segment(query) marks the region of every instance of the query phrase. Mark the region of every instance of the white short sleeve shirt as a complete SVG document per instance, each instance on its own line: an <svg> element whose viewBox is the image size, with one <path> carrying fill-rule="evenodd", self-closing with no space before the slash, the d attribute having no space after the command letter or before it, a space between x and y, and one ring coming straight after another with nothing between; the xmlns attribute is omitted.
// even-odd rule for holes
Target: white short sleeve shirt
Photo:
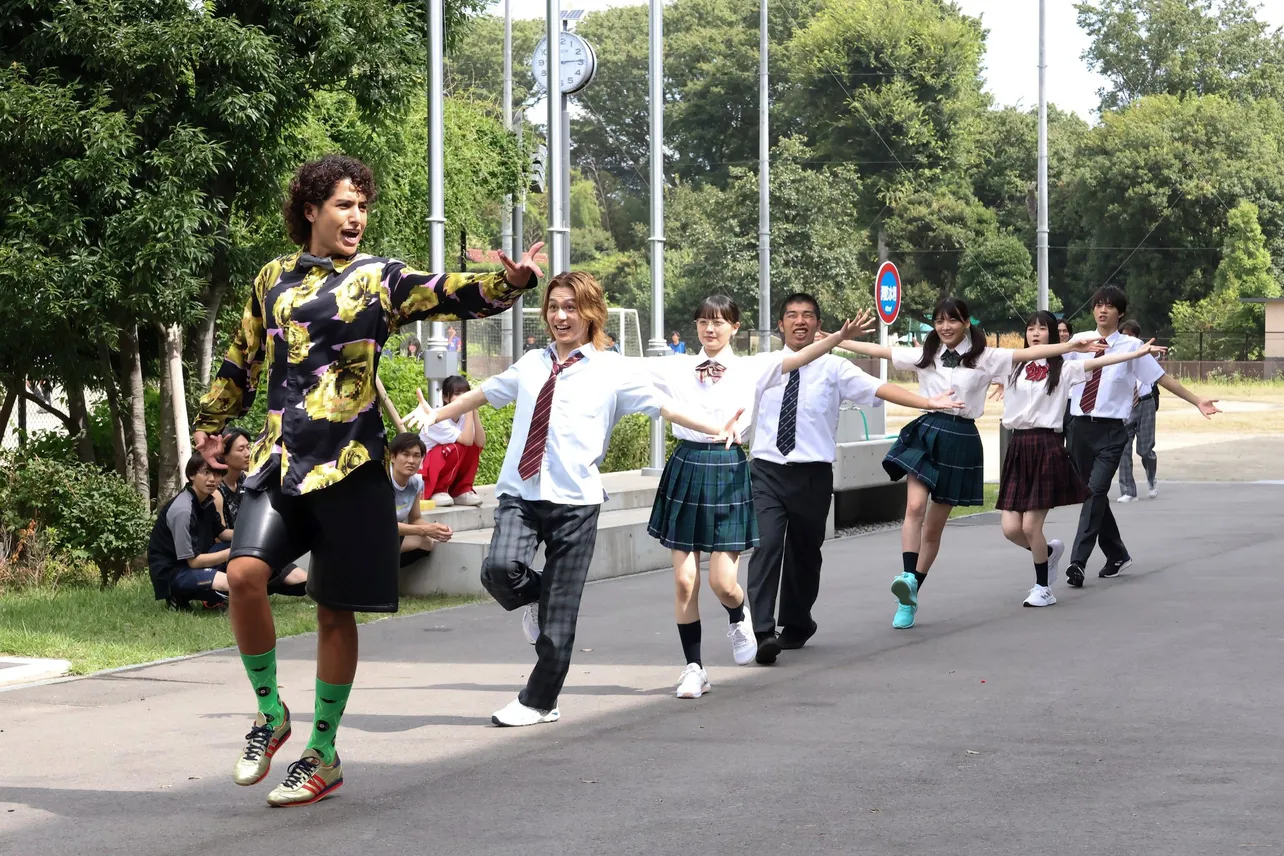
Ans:
<svg viewBox="0 0 1284 856"><path fill-rule="evenodd" d="M752 424L759 400L766 390L783 383L782 364L787 351L764 352L753 356L739 356L725 348L713 361L723 366L722 376L715 382L711 376L702 381L696 368L710 358L702 350L698 355L678 354L660 359L650 358L632 361L642 365L662 392L689 409L703 409L714 424L724 424L739 408L744 410L737 423L742 435L747 435ZM696 442L712 442L712 437L674 424L671 429L676 438Z"/></svg>
<svg viewBox="0 0 1284 856"><path fill-rule="evenodd" d="M579 349L585 357L560 372L555 383L547 436L540 471L529 479L520 478L519 468L539 393L552 372L553 347L529 352L502 373L487 380L480 386L492 406L500 407L517 402L512 432L496 487L496 495L571 505L598 505L605 500L599 468L613 426L620 416L639 412L655 417L670 400L624 357L586 345Z"/></svg>
<svg viewBox="0 0 1284 856"><path fill-rule="evenodd" d="M1127 420L1132 414L1133 395L1139 384L1152 386L1165 376L1165 371L1151 355L1108 366L1098 370L1101 374L1096 400L1091 416L1099 418ZM1101 356L1137 351L1144 343L1140 340L1117 331L1106 337L1107 349ZM1084 386L1074 386L1071 393L1071 413L1075 416L1085 416L1081 405ZM1073 336L1074 341L1093 340L1101 338L1098 332L1089 331ZM1069 353L1065 358L1080 360L1093 358L1093 354Z"/></svg>
<svg viewBox="0 0 1284 856"><path fill-rule="evenodd" d="M983 415L989 386L993 382L1006 383L1013 364L1013 350L986 347L978 358L975 367L969 368L962 365L952 368L945 367L941 357L947 349L941 344L932 363L921 369L916 366L923 354L923 348L895 347L891 348L893 366L898 369L918 372L921 396L931 398L953 389L955 399L964 403L966 407L953 411L956 416L975 420ZM967 337L954 349L961 357L971 352L971 342Z"/></svg>
<svg viewBox="0 0 1284 856"><path fill-rule="evenodd" d="M428 449L441 445L446 445L456 443L461 435L464 420L467 416L462 416L455 420L444 420L428 427L420 432L420 437Z"/></svg>
<svg viewBox="0 0 1284 856"><path fill-rule="evenodd" d="M768 387L760 398L751 451L752 457L777 463L832 462L836 459L836 435L841 404L845 401L864 406L882 406L882 401L876 394L881 382L855 366L848 360L832 354L827 354L799 369L799 395L795 433L795 447L788 456L782 455L776 445L782 402L790 377L784 374L782 383Z"/></svg>
<svg viewBox="0 0 1284 856"><path fill-rule="evenodd" d="M1037 428L1051 429L1061 433L1064 425L1064 415L1069 402L1069 391L1074 385L1083 383L1088 375L1083 361L1063 360L1057 386L1049 392L1049 367L1045 359L1023 365L1018 371L1016 380L1007 384L1004 395L1002 424L1013 431Z"/></svg>

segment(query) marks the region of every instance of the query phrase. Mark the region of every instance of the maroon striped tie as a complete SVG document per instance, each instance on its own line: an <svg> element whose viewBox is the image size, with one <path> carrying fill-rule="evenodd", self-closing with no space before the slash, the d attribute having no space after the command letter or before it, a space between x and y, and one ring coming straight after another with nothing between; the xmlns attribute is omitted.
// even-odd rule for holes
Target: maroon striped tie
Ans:
<svg viewBox="0 0 1284 856"><path fill-rule="evenodd" d="M1094 410L1100 384L1101 380L1102 369L1097 369L1093 373L1091 378L1086 382L1084 390L1081 396L1081 409L1084 414L1090 414ZM1099 339L1100 343L1104 344L1108 344L1105 339Z"/></svg>
<svg viewBox="0 0 1284 856"><path fill-rule="evenodd" d="M540 390L528 431L528 435L519 464L518 472L522 480L530 479L540 471L549 425L553 395L556 379L559 373L583 358L583 353L578 351L560 365L555 355L552 358L552 369L550 375Z"/></svg>

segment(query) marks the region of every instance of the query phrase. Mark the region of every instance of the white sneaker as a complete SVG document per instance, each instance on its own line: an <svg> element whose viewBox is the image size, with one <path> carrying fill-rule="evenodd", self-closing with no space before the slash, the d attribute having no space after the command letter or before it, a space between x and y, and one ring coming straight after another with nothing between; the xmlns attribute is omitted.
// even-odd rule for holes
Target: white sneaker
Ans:
<svg viewBox="0 0 1284 856"><path fill-rule="evenodd" d="M1022 604L1026 607L1044 607L1052 605L1056 603L1056 598L1052 593L1050 587L1046 586L1035 585L1031 588L1028 596Z"/></svg>
<svg viewBox="0 0 1284 856"><path fill-rule="evenodd" d="M677 698L686 699L695 699L700 698L702 694L711 690L711 686L708 680L706 671L695 663L688 663L683 672L675 694Z"/></svg>
<svg viewBox="0 0 1284 856"><path fill-rule="evenodd" d="M453 503L462 506L481 506L484 500L474 491L468 491L453 498Z"/></svg>
<svg viewBox="0 0 1284 856"><path fill-rule="evenodd" d="M1049 579L1053 579L1057 573L1059 568L1059 564L1063 556L1065 549L1064 543L1059 539L1053 539L1048 542L1049 553L1048 564L1048 569Z"/></svg>
<svg viewBox="0 0 1284 856"><path fill-rule="evenodd" d="M528 707L521 703L518 699L514 699L510 704L492 715L492 724L503 727L518 727L555 722L560 719L560 712L556 707L551 710L540 710Z"/></svg>
<svg viewBox="0 0 1284 856"><path fill-rule="evenodd" d="M1122 494L1117 498L1117 503L1129 503L1138 501L1137 497L1132 495Z"/></svg>
<svg viewBox="0 0 1284 856"><path fill-rule="evenodd" d="M756 655L758 646L749 615L746 601L745 618L740 622L731 624L726 634L731 641L734 659L737 665L746 665L753 661Z"/></svg>
<svg viewBox="0 0 1284 856"><path fill-rule="evenodd" d="M446 507L450 507L455 504L455 500L446 492L441 492L432 495L430 498L434 505L439 508Z"/></svg>
<svg viewBox="0 0 1284 856"><path fill-rule="evenodd" d="M533 603L528 605L523 612L521 620L523 633L529 644L534 645L537 641L540 634L539 613L539 608L538 603Z"/></svg>
<svg viewBox="0 0 1284 856"><path fill-rule="evenodd" d="M1152 483L1149 486L1148 496L1152 499L1156 498L1158 494L1158 489L1156 484Z"/></svg>

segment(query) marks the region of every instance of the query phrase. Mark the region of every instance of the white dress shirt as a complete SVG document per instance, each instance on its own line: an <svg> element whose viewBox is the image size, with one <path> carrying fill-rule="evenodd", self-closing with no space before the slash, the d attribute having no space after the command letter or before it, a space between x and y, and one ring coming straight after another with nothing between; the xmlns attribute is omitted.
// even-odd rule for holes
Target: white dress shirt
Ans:
<svg viewBox="0 0 1284 856"><path fill-rule="evenodd" d="M1099 418L1127 420L1131 416L1133 395L1139 383L1155 385L1166 373L1153 356L1148 355L1137 359L1111 365L1099 370L1102 374L1093 411L1088 415ZM1066 359L1089 359L1095 356L1134 352L1143 346L1143 341L1116 331L1106 338L1108 348L1102 355L1071 353L1066 355ZM1081 406L1081 399L1085 386L1074 386L1071 396L1071 413L1075 416L1085 416ZM1101 335L1093 330L1073 336L1073 341L1101 339Z"/></svg>
<svg viewBox="0 0 1284 856"><path fill-rule="evenodd" d="M765 390L783 382L782 365L787 351L764 352L753 356L738 356L728 347L719 353L714 361L724 366L724 373L716 383L712 378L701 381L695 368L710 358L702 350L698 355L678 354L662 359L651 358L632 361L645 368L653 383L666 395L689 408L701 408L708 413L712 423L721 425L731 418L737 409L745 409L737 423L742 435L747 436L760 398ZM696 442L712 442L714 437L672 424L673 435L678 439Z"/></svg>
<svg viewBox="0 0 1284 856"><path fill-rule="evenodd" d="M518 473L538 395L551 374L553 347L527 353L505 371L483 382L481 388L490 404L498 408L517 401L512 432L496 488L496 495L571 505L595 505L603 503L605 496L598 467L605 453L613 425L620 416L640 412L655 417L670 400L618 353L598 351L588 344L578 349L585 357L560 372L555 384L547 438L540 473L524 481Z"/></svg>
<svg viewBox="0 0 1284 856"><path fill-rule="evenodd" d="M420 432L420 438L429 450L438 445L444 445L456 443L461 435L465 415L455 420L443 420L428 427Z"/></svg>
<svg viewBox="0 0 1284 856"><path fill-rule="evenodd" d="M919 378L919 395L930 398L952 390L956 400L964 402L965 407L948 412L963 418L975 420L983 415L989 386L993 382L1006 383L1013 364L1013 350L986 347L979 357L974 368L967 368L962 365L952 368L944 367L941 357L947 349L942 343L933 362L926 368L919 369L916 365L923 355L923 348L893 347L891 363L896 369L917 371ZM971 351L971 340L966 336L954 350L962 357Z"/></svg>
<svg viewBox="0 0 1284 856"><path fill-rule="evenodd" d="M785 457L776 446L781 406L790 376L784 374L782 383L768 387L759 400L758 417L751 446L751 457L780 464L810 462L834 462L836 455L836 435L841 404L845 401L864 406L881 406L883 401L875 396L882 382L858 368L848 360L828 353L798 370L800 378L795 437L796 447Z"/></svg>
<svg viewBox="0 0 1284 856"><path fill-rule="evenodd" d="M1012 430L1023 430L1035 428L1051 429L1059 432L1063 431L1065 411L1069 403L1069 392L1074 385L1084 383L1088 374L1083 361L1063 359L1057 388L1048 393L1048 379L1034 381L1028 379L1025 366L1020 369L1015 382L1008 382L1004 393L1003 426ZM1039 360L1026 365L1047 367L1047 360Z"/></svg>

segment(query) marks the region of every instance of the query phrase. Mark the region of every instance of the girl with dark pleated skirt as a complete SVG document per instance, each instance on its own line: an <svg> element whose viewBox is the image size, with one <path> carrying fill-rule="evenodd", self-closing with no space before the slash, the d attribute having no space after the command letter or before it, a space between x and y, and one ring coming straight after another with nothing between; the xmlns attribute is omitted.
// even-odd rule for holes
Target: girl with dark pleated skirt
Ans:
<svg viewBox="0 0 1284 856"><path fill-rule="evenodd" d="M662 472L648 527L649 534L671 549L675 576L675 613L685 664L675 696L694 700L711 688L702 659L698 597L701 554L709 556L708 583L728 613L733 659L739 666L752 662L758 648L750 617L746 614L744 589L738 582L739 553L759 545L747 456L741 446L714 442L713 438L675 425L673 431L679 443ZM786 380L786 375L829 352L846 337L861 332L860 324L849 322L837 333L798 351L783 350L744 357L735 355L729 343L740 325L740 311L727 296L713 295L703 300L694 317L703 349L698 355L680 354L639 361L657 387L681 404L703 407L710 417L725 422L735 417L742 434L750 428L762 391Z"/></svg>
<svg viewBox="0 0 1284 856"><path fill-rule="evenodd" d="M971 323L968 305L958 297L941 298L933 313L933 328L922 348L887 347L849 340L840 346L857 353L889 360L895 368L917 372L922 396L930 398L950 390L966 406L952 413L928 412L904 426L882 465L893 481L907 477L907 503L902 529L903 572L894 579L890 588L898 603L892 627L904 630L914 625L920 590L937 555L944 526L955 506L980 506L983 502L983 446L974 421L983 414L989 384L1005 382L1015 361L1029 361L1076 351L1089 352L1096 347L1088 342L1041 346L1015 350L988 347L983 331Z"/></svg>
<svg viewBox="0 0 1284 856"><path fill-rule="evenodd" d="M1158 350L1151 341L1136 351L1068 362L1059 356L1016 364L1005 383L1003 425L1012 432L1002 468L997 508L1001 511L1004 537L1031 552L1037 578L1023 605L1027 607L1045 607L1057 603L1049 585L1064 551L1064 543L1058 539L1047 540L1043 530L1046 517L1051 508L1082 503L1089 496L1084 477L1076 470L1061 436L1071 387L1086 381L1092 371L1120 362L1135 359ZM1057 318L1043 309L1028 318L1025 339L1026 348L1043 345L1057 337Z"/></svg>

